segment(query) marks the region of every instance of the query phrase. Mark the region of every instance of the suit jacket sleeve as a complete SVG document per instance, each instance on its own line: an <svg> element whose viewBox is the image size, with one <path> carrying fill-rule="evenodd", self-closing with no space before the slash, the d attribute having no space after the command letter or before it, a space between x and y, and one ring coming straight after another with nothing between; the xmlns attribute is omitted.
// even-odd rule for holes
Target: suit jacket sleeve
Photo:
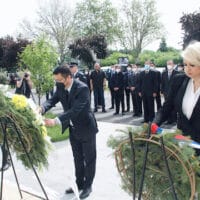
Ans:
<svg viewBox="0 0 200 200"><path fill-rule="evenodd" d="M60 122L61 120L62 127L64 127L69 124L69 121L76 118L88 103L89 100L90 101L89 97L90 99L89 91L88 87L81 87L79 88L78 88L74 95L75 95L75 98L71 107L65 112L59 116ZM62 130L64 131L63 128ZM70 105L70 102L69 103Z"/></svg>
<svg viewBox="0 0 200 200"><path fill-rule="evenodd" d="M51 98L45 102L42 106L43 110L42 114L46 113L46 112L56 105L59 101L58 94L57 93L57 89L56 91L52 97L53 98Z"/></svg>

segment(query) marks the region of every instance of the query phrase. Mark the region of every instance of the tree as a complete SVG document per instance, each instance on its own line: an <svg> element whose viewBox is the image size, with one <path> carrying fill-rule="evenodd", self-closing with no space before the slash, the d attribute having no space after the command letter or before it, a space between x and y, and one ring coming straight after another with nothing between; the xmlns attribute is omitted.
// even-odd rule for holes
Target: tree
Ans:
<svg viewBox="0 0 200 200"><path fill-rule="evenodd" d="M37 40L32 42L32 44L28 45L20 55L20 65L22 66L26 66L26 67L31 73L31 78L36 88L38 94L39 104L40 106L40 101L41 95L48 91L52 88L54 84L52 78L52 72L57 62L58 56L53 47L44 37L42 37Z"/></svg>
<svg viewBox="0 0 200 200"><path fill-rule="evenodd" d="M127 49L131 49L133 52L135 58L137 59L139 55L143 48L154 41L162 37L161 31L162 25L159 20L159 16L156 10L156 7L155 0L125 0L122 9L125 15L123 19L123 21L120 32L119 39L122 45ZM122 32L123 34L120 33Z"/></svg>
<svg viewBox="0 0 200 200"><path fill-rule="evenodd" d="M183 36L183 48L184 48L193 40L195 40L200 41L200 8L199 11L194 12L189 14L183 14L183 15L180 19L180 23L182 24Z"/></svg>
<svg viewBox="0 0 200 200"><path fill-rule="evenodd" d="M93 35L93 36L82 39L77 39L74 43L69 46L69 48L71 51L71 55L73 58L77 58L82 61L90 68L92 67L95 61L94 54L95 54L98 59L102 59L106 57L107 53L107 44L105 40L105 37L101 35Z"/></svg>
<svg viewBox="0 0 200 200"><path fill-rule="evenodd" d="M84 0L80 3L77 3L75 13L75 26L76 34L80 37L86 37L96 35L101 35L105 37L105 38L109 45L113 42L119 28L118 27L118 18L117 11L112 5L110 1L111 0L102 0L104 1L96 0Z"/></svg>
<svg viewBox="0 0 200 200"><path fill-rule="evenodd" d="M11 71L15 71L17 68L18 56L27 45L31 43L27 40L22 38L17 38L15 41L14 38L10 36L6 36L5 38L0 38L0 66L10 72Z"/></svg>
<svg viewBox="0 0 200 200"><path fill-rule="evenodd" d="M158 51L164 52L168 51L166 40L164 37L161 39L161 41Z"/></svg>
<svg viewBox="0 0 200 200"><path fill-rule="evenodd" d="M39 7L37 14L38 18L38 20L34 23L37 25L33 26L26 20L22 23L22 27L25 33L26 32L27 32L34 37L37 37L42 34L45 34L50 37L50 38L57 48L60 56L60 62L63 62L65 57L66 52L68 51L68 47L69 43L72 39L73 27L73 20L74 22L73 14L74 16L73 11L67 4L60 0L50 0L47 5L46 3Z"/></svg>

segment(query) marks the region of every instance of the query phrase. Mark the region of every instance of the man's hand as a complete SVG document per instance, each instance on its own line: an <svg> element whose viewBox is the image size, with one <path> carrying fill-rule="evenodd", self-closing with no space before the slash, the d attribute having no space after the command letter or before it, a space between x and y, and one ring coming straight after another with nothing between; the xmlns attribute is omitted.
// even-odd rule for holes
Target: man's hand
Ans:
<svg viewBox="0 0 200 200"><path fill-rule="evenodd" d="M55 126L56 124L56 120L54 119L45 119L44 121L46 126Z"/></svg>
<svg viewBox="0 0 200 200"><path fill-rule="evenodd" d="M38 106L36 110L37 113L42 114L43 112L43 108L40 106Z"/></svg>

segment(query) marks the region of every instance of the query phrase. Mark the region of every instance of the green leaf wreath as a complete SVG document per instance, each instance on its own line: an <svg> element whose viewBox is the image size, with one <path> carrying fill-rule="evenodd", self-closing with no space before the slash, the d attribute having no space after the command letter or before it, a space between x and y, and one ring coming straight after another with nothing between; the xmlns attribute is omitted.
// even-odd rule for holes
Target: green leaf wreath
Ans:
<svg viewBox="0 0 200 200"><path fill-rule="evenodd" d="M138 194L142 171L145 148L146 143L149 142L149 150L143 188L142 199L145 200L173 200L172 193L170 187L170 183L167 175L166 168L161 149L160 139L161 135L152 135L150 139L147 139L147 125L139 128L127 128L127 130L120 130L123 134L116 136L111 136L108 141L108 145L115 150L115 157L118 170L121 176L123 189L131 195L133 191L133 168L132 155L130 141L128 134L129 132L132 134L135 151L135 178L136 198ZM185 200L192 200L200 191L200 158L195 155L195 150L187 145L179 145L176 139L174 139L175 135L182 133L178 130L174 132L167 132L162 134L165 146L168 162L173 179L175 189L178 199Z"/></svg>
<svg viewBox="0 0 200 200"><path fill-rule="evenodd" d="M33 166L40 169L48 166L48 158L47 160L49 150L51 149L51 145L47 139L47 132L46 127L42 124L41 119L38 119L37 115L31 108L27 102L29 101L22 95L15 95L11 98L4 96L0 90L0 116L1 124L7 123L6 133L8 142L10 148L16 155L17 159L21 160L24 166L31 169L31 165L26 155L22 145L19 139L17 132L20 134L23 142L32 162ZM0 142L2 146L3 140L4 135L2 127L0 130Z"/></svg>

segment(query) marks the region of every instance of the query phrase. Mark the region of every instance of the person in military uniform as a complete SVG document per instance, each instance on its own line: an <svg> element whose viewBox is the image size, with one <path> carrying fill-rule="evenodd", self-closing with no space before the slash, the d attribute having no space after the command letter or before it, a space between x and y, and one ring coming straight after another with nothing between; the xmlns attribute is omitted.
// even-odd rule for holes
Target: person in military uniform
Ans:
<svg viewBox="0 0 200 200"><path fill-rule="evenodd" d="M87 79L85 75L81 72L79 72L78 67L78 63L76 62L71 62L69 65L70 70L72 74L73 78L81 81L87 85Z"/></svg>

